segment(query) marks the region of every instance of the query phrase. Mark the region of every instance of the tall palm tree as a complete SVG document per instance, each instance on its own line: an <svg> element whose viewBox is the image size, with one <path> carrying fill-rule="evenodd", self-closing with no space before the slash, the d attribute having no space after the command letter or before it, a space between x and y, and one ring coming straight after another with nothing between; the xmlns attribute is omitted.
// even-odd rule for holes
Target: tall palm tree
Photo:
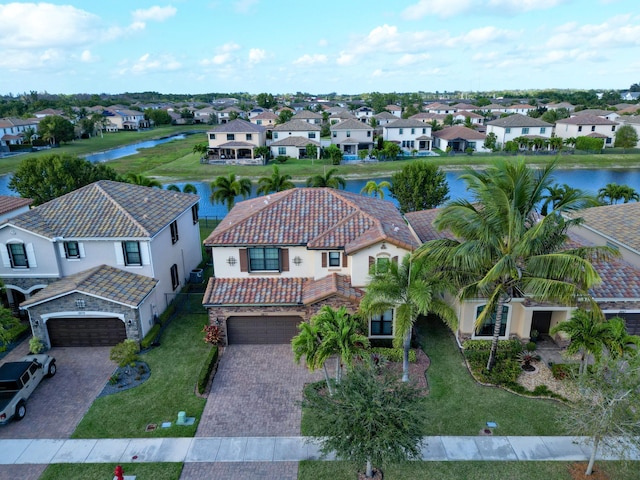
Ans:
<svg viewBox="0 0 640 480"><path fill-rule="evenodd" d="M400 264L391 261L388 268L381 271L372 271L372 277L360 306L360 311L367 316L381 314L391 309L395 309L394 328L394 346L403 346L403 382L409 381L409 363L408 359L413 326L419 315L434 313L438 315L453 329L457 323L457 316L455 312L440 296L444 292L451 289L451 285L437 275L424 258L412 260L411 254L407 254Z"/></svg>
<svg viewBox="0 0 640 480"><path fill-rule="evenodd" d="M446 273L459 290L459 299L486 298L488 303L476 319L476 330L495 317L491 349L486 369L491 370L495 365L504 305L513 298L526 296L541 301L551 301L573 306L580 299L595 304L587 292L589 288L600 281L600 277L590 262L594 259L605 259L616 253L608 247L589 247L567 248L567 231L569 227L580 223L579 219L565 220L558 212L575 210L583 204L584 199L579 196L570 196L559 201L545 218L537 214L536 207L542 202L548 187L553 184L552 174L555 168L555 161L540 170L532 170L522 160L514 162L498 161L481 173L469 169L460 177L466 181L471 200L455 200L441 209L433 224L438 230L450 232L454 237L427 242L418 250L417 257L427 255L444 268Z"/></svg>
<svg viewBox="0 0 640 480"><path fill-rule="evenodd" d="M235 173L230 173L227 177L223 176L217 177L211 184L212 193L211 197L211 201L215 203L221 203L226 204L228 211L232 209L235 203L235 198L241 195L246 199L251 193L252 186L250 178L236 178Z"/></svg>
<svg viewBox="0 0 640 480"><path fill-rule="evenodd" d="M329 394L333 396L333 390L326 366L326 358L321 358L319 354L319 349L322 343L322 338L320 335L318 325L314 322L303 322L298 325L299 333L292 340L292 347L295 362L299 363L302 357L305 356L305 364L310 371L314 371L318 368L322 368Z"/></svg>
<svg viewBox="0 0 640 480"><path fill-rule="evenodd" d="M268 177L261 177L258 181L258 185L257 194L268 194L274 192L278 192L295 188L295 186L291 180L291 175L287 174L281 174L277 165L273 165L273 173Z"/></svg>
<svg viewBox="0 0 640 480"><path fill-rule="evenodd" d="M370 195L377 198L378 197L382 199L384 198L384 188L391 188L391 183L387 181L382 181L377 183L373 180L369 180L361 190L360 193Z"/></svg>
<svg viewBox="0 0 640 480"><path fill-rule="evenodd" d="M170 191L182 192L186 193L197 194L197 188L192 184L188 183L184 185L182 189L178 186L174 184L170 184L165 188Z"/></svg>
<svg viewBox="0 0 640 480"><path fill-rule="evenodd" d="M580 359L579 374L583 374L587 372L587 367L590 356L593 356L597 362L601 357L608 339L611 335L609 323L605 321L602 313L599 308L594 308L590 310L579 309L575 310L570 320L558 324L550 330L550 334L563 333L570 337L570 342L566 350L570 355L580 354Z"/></svg>
<svg viewBox="0 0 640 480"><path fill-rule="evenodd" d="M309 187L325 187L339 189L344 189L346 186L346 182L344 178L340 176L335 175L339 169L335 168L330 168L324 175L318 174L308 178L306 184Z"/></svg>
<svg viewBox="0 0 640 480"><path fill-rule="evenodd" d="M124 178L127 183L143 186L151 187L162 188L162 184L158 180L139 174L131 173L127 173Z"/></svg>
<svg viewBox="0 0 640 480"><path fill-rule="evenodd" d="M551 210L555 210L557 205L564 201L565 203L570 197L582 198L583 203L577 208L579 209L591 207L599 205L598 198L582 190L574 188L565 183L561 185L557 183L546 187L546 192L543 196L543 202L540 209L540 214L547 216L550 206Z"/></svg>

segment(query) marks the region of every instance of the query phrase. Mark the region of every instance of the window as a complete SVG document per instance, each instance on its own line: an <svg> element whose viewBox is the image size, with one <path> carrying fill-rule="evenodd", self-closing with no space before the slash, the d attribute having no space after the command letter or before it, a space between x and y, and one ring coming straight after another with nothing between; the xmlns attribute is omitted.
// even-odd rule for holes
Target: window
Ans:
<svg viewBox="0 0 640 480"><path fill-rule="evenodd" d="M591 131L594 132L596 128L595 125L593 126L591 126Z"/></svg>
<svg viewBox="0 0 640 480"><path fill-rule="evenodd" d="M209 134L209 138L210 140L214 140L216 139L216 135L214 134Z"/></svg>
<svg viewBox="0 0 640 480"><path fill-rule="evenodd" d="M348 139L351 135L351 132L349 131L346 132L346 136Z"/></svg>
<svg viewBox="0 0 640 480"><path fill-rule="evenodd" d="M399 134L402 135L403 135L403 128L400 128L399 130Z"/></svg>
<svg viewBox="0 0 640 480"><path fill-rule="evenodd" d="M28 260L24 244L20 243L11 243L7 245L11 266L13 268L29 268Z"/></svg>
<svg viewBox="0 0 640 480"><path fill-rule="evenodd" d="M256 123L258 125L262 125L262 120L257 120Z"/></svg>
<svg viewBox="0 0 640 480"><path fill-rule="evenodd" d="M286 155L286 147L278 147L278 155Z"/></svg>
<svg viewBox="0 0 640 480"><path fill-rule="evenodd" d="M510 134L511 133L511 129L512 128L509 127L505 128L505 132L506 134Z"/></svg>
<svg viewBox="0 0 640 480"><path fill-rule="evenodd" d="M280 271L280 257L278 248L248 248L249 264L249 271Z"/></svg>
<svg viewBox="0 0 640 480"><path fill-rule="evenodd" d="M340 267L341 263L341 252L329 252L329 267Z"/></svg>
<svg viewBox="0 0 640 480"><path fill-rule="evenodd" d="M614 126L616 125L612 126L611 130L612 132L615 131L616 126Z"/></svg>
<svg viewBox="0 0 640 480"><path fill-rule="evenodd" d="M371 136L371 131L367 131L367 137L370 138Z"/></svg>
<svg viewBox="0 0 640 480"><path fill-rule="evenodd" d="M316 133L314 132L309 132L308 134L308 138L313 139L317 138L316 137Z"/></svg>
<svg viewBox="0 0 640 480"><path fill-rule="evenodd" d="M231 141L235 140L235 134L227 134L226 137L227 137L227 141Z"/></svg>
<svg viewBox="0 0 640 480"><path fill-rule="evenodd" d="M173 245L174 244L178 242L179 238L177 221L175 221L170 224L171 240Z"/></svg>
<svg viewBox="0 0 640 480"><path fill-rule="evenodd" d="M248 133L246 135L246 139L247 141L251 141L252 139L252 134Z"/></svg>
<svg viewBox="0 0 640 480"><path fill-rule="evenodd" d="M540 130L540 134L545 134L546 130L546 127L541 127Z"/></svg>
<svg viewBox="0 0 640 480"><path fill-rule="evenodd" d="M388 310L383 313L379 315L376 315L371 318L371 327L370 325L371 336L389 336L393 335L393 310Z"/></svg>
<svg viewBox="0 0 640 480"><path fill-rule="evenodd" d="M142 265L139 242L135 241L126 241L122 243L124 258L125 265Z"/></svg>
<svg viewBox="0 0 640 480"><path fill-rule="evenodd" d="M193 224L197 224L199 219L199 208L198 204L196 204L191 207L191 208Z"/></svg>
<svg viewBox="0 0 640 480"><path fill-rule="evenodd" d="M415 129L413 128L411 128L411 133L412 135L415 134Z"/></svg>
<svg viewBox="0 0 640 480"><path fill-rule="evenodd" d="M525 134L529 134L529 128L527 127L523 127L522 130L522 134L525 135Z"/></svg>
<svg viewBox="0 0 640 480"><path fill-rule="evenodd" d="M422 134L426 134L426 128L422 128Z"/></svg>
<svg viewBox="0 0 640 480"><path fill-rule="evenodd" d="M172 289L175 290L179 287L179 283L178 269L177 264L173 264L171 267L170 271L171 275Z"/></svg>
<svg viewBox="0 0 640 480"><path fill-rule="evenodd" d="M273 139L278 139L278 134L277 132L274 132L272 133Z"/></svg>
<svg viewBox="0 0 640 480"><path fill-rule="evenodd" d="M333 138L337 138L337 132L333 131L335 132L332 132L332 136Z"/></svg>
<svg viewBox="0 0 640 480"><path fill-rule="evenodd" d="M76 241L66 241L68 242L64 242L64 249L66 258L70 259L71 258L80 258L80 254L78 242Z"/></svg>
<svg viewBox="0 0 640 480"><path fill-rule="evenodd" d="M493 336L493 332L495 324L496 315L495 311L486 322L482 326L476 333L476 336ZM504 305L502 311L502 317L500 329L500 336L505 336L508 317L509 306ZM477 306L476 319L481 313L485 309L485 305Z"/></svg>
<svg viewBox="0 0 640 480"><path fill-rule="evenodd" d="M582 130L582 126L578 126L578 132L581 132Z"/></svg>

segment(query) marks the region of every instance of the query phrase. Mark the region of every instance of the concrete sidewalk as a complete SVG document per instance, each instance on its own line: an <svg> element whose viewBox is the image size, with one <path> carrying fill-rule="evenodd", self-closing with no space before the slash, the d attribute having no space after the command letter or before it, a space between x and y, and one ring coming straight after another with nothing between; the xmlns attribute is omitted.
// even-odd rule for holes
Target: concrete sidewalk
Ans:
<svg viewBox="0 0 640 480"><path fill-rule="evenodd" d="M53 463L88 463L175 462L198 463L239 462L296 462L302 460L320 458L318 446L311 437L201 437L197 438L115 439L32 439L0 439L0 465L48 464ZM583 461L588 459L591 451L583 437L497 436L436 436L423 438L422 461L468 461L473 460L496 461ZM597 459L613 460L621 457L600 452ZM632 450L631 460L640 460L640 451Z"/></svg>

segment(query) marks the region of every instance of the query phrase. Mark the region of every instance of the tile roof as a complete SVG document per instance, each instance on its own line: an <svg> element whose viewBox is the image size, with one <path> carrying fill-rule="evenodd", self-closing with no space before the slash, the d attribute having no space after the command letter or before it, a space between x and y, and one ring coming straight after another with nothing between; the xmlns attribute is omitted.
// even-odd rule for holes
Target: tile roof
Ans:
<svg viewBox="0 0 640 480"><path fill-rule="evenodd" d="M590 208L582 210L576 215L583 219L583 227L594 230L602 235L622 244L640 253L640 203L634 202L624 204L610 205Z"/></svg>
<svg viewBox="0 0 640 480"><path fill-rule="evenodd" d="M29 205L34 201L32 199L10 196L0 195L0 215Z"/></svg>
<svg viewBox="0 0 640 480"><path fill-rule="evenodd" d="M338 130L371 130L372 128L371 126L365 123L355 119L351 118L343 121L337 124L331 125L330 129L331 131Z"/></svg>
<svg viewBox="0 0 640 480"><path fill-rule="evenodd" d="M306 109L298 112L294 115L293 114L292 120L295 119L322 119L322 115L316 112L311 111Z"/></svg>
<svg viewBox="0 0 640 480"><path fill-rule="evenodd" d="M304 147L309 144L312 144L320 148L320 143L314 140L299 136L287 136L289 137L272 142L269 146L289 146Z"/></svg>
<svg viewBox="0 0 640 480"><path fill-rule="evenodd" d="M618 125L618 123L607 119L601 116L596 115L592 114L580 114L567 118L561 119L556 121L557 124L587 125Z"/></svg>
<svg viewBox="0 0 640 480"><path fill-rule="evenodd" d="M28 299L21 303L20 307L28 307L43 303L58 297L77 292L106 299L115 302L134 307L138 306L156 286L158 280L106 265L101 265L61 279L49 285Z"/></svg>
<svg viewBox="0 0 640 480"><path fill-rule="evenodd" d="M518 113L511 115L488 122L487 121L487 125L499 126L500 127L553 127L553 125L544 121L524 115Z"/></svg>
<svg viewBox="0 0 640 480"><path fill-rule="evenodd" d="M214 230L204 243L209 246L236 245L305 245L313 249L344 248L345 252L351 253L383 240L411 251L419 245L395 206L387 201L329 188L297 188L270 195L239 202Z"/></svg>
<svg viewBox="0 0 640 480"><path fill-rule="evenodd" d="M206 133L243 133L247 132L254 133L262 133L266 130L264 126L258 125L245 120L239 119L235 119L225 123L220 124Z"/></svg>
<svg viewBox="0 0 640 480"><path fill-rule="evenodd" d="M303 288L307 279L301 278L266 277L253 277L249 278L210 278L202 302L204 306L221 305L301 305Z"/></svg>
<svg viewBox="0 0 640 480"><path fill-rule="evenodd" d="M264 119L269 120L276 120L280 117L279 116L270 111L266 111L252 117L253 120L261 119L260 120Z"/></svg>
<svg viewBox="0 0 640 480"><path fill-rule="evenodd" d="M317 280L310 280L305 283L303 290L303 295L302 300L305 305L309 305L325 299L332 296L340 296L358 304L364 295L364 290L351 286L351 278L348 276L339 275L336 273L332 274Z"/></svg>
<svg viewBox="0 0 640 480"><path fill-rule="evenodd" d="M467 140L486 140L486 135L464 126L458 125L454 126L451 126L435 132L434 131L432 136L448 140L451 140L459 138Z"/></svg>
<svg viewBox="0 0 640 480"><path fill-rule="evenodd" d="M428 125L421 121L416 119L409 118L407 119L398 119L384 126L384 128L428 128Z"/></svg>
<svg viewBox="0 0 640 480"><path fill-rule="evenodd" d="M289 121L283 124L276 125L273 129L273 131L320 131L321 127L318 125L310 123L304 120L297 119Z"/></svg>
<svg viewBox="0 0 640 480"><path fill-rule="evenodd" d="M199 202L199 196L186 193L165 190L112 181L102 180L86 186L36 207L29 211L7 220L9 224L49 238L58 237L69 238L133 238L140 237L149 238L154 236L186 210Z"/></svg>
<svg viewBox="0 0 640 480"><path fill-rule="evenodd" d="M405 213L405 218L422 243L432 240L452 237L446 232L438 232L433 226L433 222L439 213L439 209L436 208L432 209Z"/></svg>
<svg viewBox="0 0 640 480"><path fill-rule="evenodd" d="M575 111L571 114L574 116L589 115L594 115L602 117L617 113L615 112L610 110L598 109L585 109L583 110Z"/></svg>
<svg viewBox="0 0 640 480"><path fill-rule="evenodd" d="M375 118L379 120L394 120L398 119L398 117L390 112L384 111L372 116Z"/></svg>

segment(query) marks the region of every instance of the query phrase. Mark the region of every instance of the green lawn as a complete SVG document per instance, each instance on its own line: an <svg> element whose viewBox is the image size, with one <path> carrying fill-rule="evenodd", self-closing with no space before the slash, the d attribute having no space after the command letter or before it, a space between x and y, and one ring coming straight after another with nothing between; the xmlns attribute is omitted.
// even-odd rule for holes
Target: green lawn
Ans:
<svg viewBox="0 0 640 480"><path fill-rule="evenodd" d="M459 480L463 479L484 480L572 480L569 470L570 462L509 462L461 461L459 462L407 462L400 465L392 466L383 469L385 479L440 480ZM351 480L355 478L355 472L364 467L347 462L327 461L301 461L299 465L298 480ZM633 480L638 478L638 462L596 462L595 470L601 470L607 473L611 480Z"/></svg>
<svg viewBox="0 0 640 480"><path fill-rule="evenodd" d="M487 387L477 384L466 369L462 355L457 348L453 335L439 320L429 319L418 324L423 349L432 361L427 373L427 378L430 389L426 402L431 419L429 428L425 435L477 435L489 420L498 423L495 435L562 435L563 431L555 424L556 413L567 406L555 401L522 397L495 387Z"/></svg>
<svg viewBox="0 0 640 480"><path fill-rule="evenodd" d="M113 474L117 464L53 464L48 466L41 476L39 480L68 480L72 479L93 480L101 480L113 478ZM161 480L178 480L182 471L182 463L137 463L135 464L120 464L123 468L125 476L131 475L136 477L140 480L146 479Z"/></svg>
<svg viewBox="0 0 640 480"><path fill-rule="evenodd" d="M194 436L206 399L195 396L194 391L200 369L210 348L203 340L202 328L207 322L207 314L183 314L176 317L169 325L161 337L161 345L145 354L139 358L148 363L152 374L147 382L130 390L100 398L95 401L73 434L72 438L120 438L149 437L189 437ZM174 426L166 429L158 428L152 432L145 432L146 425L153 423L159 426L163 422L175 422L179 411L185 411L188 417L196 417L196 424L192 426Z"/></svg>

